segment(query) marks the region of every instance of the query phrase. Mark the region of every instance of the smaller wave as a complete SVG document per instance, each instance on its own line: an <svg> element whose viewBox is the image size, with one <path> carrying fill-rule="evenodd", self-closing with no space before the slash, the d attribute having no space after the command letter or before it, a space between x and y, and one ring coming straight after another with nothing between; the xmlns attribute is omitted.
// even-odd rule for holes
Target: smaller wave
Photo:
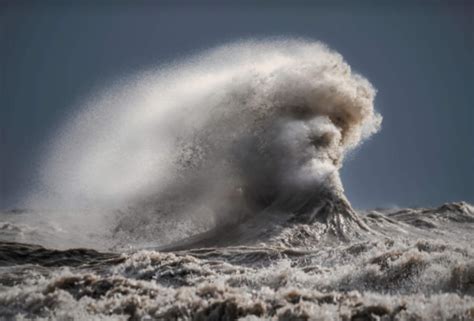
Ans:
<svg viewBox="0 0 474 321"><path fill-rule="evenodd" d="M122 262L124 260L118 254L98 252L91 249L74 249L62 250L48 249L38 245L26 244L11 242L4 242L0 241L0 266L34 265L38 265L46 267L57 267L61 266L78 267L78 266L87 267L115 264Z"/></svg>

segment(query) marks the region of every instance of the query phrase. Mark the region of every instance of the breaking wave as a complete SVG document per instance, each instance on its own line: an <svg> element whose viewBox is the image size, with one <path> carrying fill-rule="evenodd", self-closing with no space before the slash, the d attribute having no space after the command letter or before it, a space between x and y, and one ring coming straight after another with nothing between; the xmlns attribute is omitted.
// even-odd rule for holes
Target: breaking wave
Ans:
<svg viewBox="0 0 474 321"><path fill-rule="evenodd" d="M92 225L111 223L104 218L105 209L115 209L112 219L118 232L133 229L132 234L143 235L151 233L156 240L158 229L165 227L177 232L176 239L235 222L268 210L294 212L306 204L305 210L329 195L344 199L338 171L346 154L377 131L381 123L381 116L373 110L375 90L365 78L353 72L341 56L321 43L302 40L283 39L268 41L245 41L222 46L185 60L132 77L91 99L56 133L44 157L38 186L29 194L28 202L32 208L101 209L96 218L88 217ZM62 223L67 225L82 219L81 215L73 213Z"/></svg>

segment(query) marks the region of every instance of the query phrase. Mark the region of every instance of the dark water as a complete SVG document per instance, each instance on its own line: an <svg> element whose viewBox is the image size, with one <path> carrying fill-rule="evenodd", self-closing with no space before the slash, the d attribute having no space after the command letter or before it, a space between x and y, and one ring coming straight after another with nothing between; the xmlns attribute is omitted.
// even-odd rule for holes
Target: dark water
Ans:
<svg viewBox="0 0 474 321"><path fill-rule="evenodd" d="M86 248L58 250L25 242L34 239L41 241L41 228L33 233L26 224L15 223L15 218L34 215L34 211L19 213L3 213L7 220L0 224L3 240L0 244L0 315L2 320L29 319L54 320L315 320L474 320L474 314L474 214L472 205L464 203L450 203L434 209L404 209L371 211L356 214L344 201L325 203L315 208L312 215L289 215L279 220L269 215L195 236L170 245L144 249L98 251ZM51 232L45 227L46 236Z"/></svg>

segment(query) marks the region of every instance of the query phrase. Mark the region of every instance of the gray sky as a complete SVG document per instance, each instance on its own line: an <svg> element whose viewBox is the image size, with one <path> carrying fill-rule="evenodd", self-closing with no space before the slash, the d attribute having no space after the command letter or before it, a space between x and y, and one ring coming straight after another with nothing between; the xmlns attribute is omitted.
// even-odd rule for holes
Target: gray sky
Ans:
<svg viewBox="0 0 474 321"><path fill-rule="evenodd" d="M465 200L474 203L474 1L364 1L260 2L258 6L249 2L202 2L198 5L188 5L184 2L110 1L69 4L65 1L7 2L0 0L0 134L1 208L17 206L22 192L30 184L40 156L40 146L69 113L79 106L82 98L121 77L223 43L250 37L279 36L300 36L322 41L342 54L353 68L368 78L378 90L376 107L384 117L382 130L348 159L342 171L342 177L349 199L357 208L371 208L381 206L429 206L451 201Z"/></svg>

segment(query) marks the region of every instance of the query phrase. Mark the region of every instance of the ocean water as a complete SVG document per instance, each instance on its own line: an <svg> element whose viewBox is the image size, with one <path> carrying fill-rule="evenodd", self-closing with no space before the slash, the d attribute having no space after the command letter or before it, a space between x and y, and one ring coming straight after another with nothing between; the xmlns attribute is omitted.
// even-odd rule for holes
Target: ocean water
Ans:
<svg viewBox="0 0 474 321"><path fill-rule="evenodd" d="M34 244L47 240L56 228L14 223L16 218L36 215L34 210L2 214L9 219L1 223L0 264L0 319L5 320L310 320L474 320L474 208L466 203L450 203L434 209L404 209L366 212L356 215L365 228L345 235L341 230L327 228L327 222L338 217L340 213L329 213L329 218L322 220L324 206L313 219L300 220L297 215L289 215L288 220L277 223L267 220L241 223L240 229L261 231L246 238L235 226L197 236L160 249L147 248L116 251L98 251L84 248L59 250Z"/></svg>
<svg viewBox="0 0 474 321"><path fill-rule="evenodd" d="M341 55L319 42L301 39L257 39L228 44L167 65L136 73L85 99L42 147L34 183L23 194L23 209L0 212L0 320L415 320L474 320L474 208L468 203L449 203L436 208L369 210L356 212L345 196L339 173L346 155L357 151L357 147L382 129L382 117L375 109L376 89L366 78L352 71Z"/></svg>

